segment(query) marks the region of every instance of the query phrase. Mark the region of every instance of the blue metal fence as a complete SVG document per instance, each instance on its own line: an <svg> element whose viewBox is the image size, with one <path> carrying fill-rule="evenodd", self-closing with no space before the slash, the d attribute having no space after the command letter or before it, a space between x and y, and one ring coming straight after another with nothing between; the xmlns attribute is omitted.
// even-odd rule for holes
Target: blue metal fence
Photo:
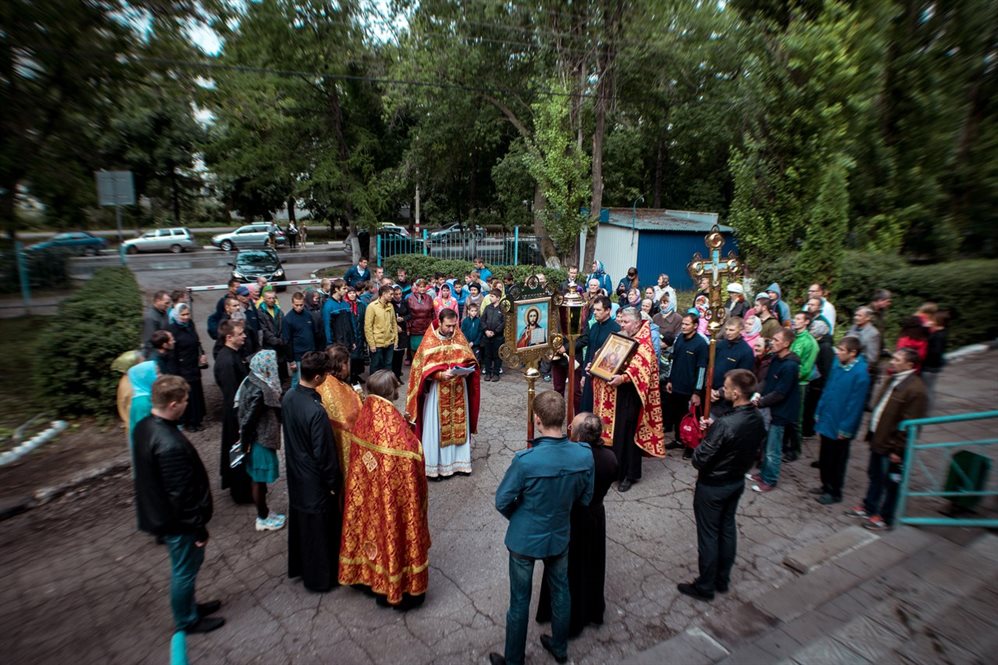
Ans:
<svg viewBox="0 0 998 665"><path fill-rule="evenodd" d="M993 528L998 527L998 518L990 517L922 516L910 516L907 514L909 498L940 498L952 500L974 497L986 498L998 496L998 491L987 487L995 484L989 477L987 485L981 490L973 489L974 481L954 458L948 464L949 475L957 480L958 490L945 489L946 477L938 478L917 455L921 451L960 448L974 448L998 444L998 438L992 438L951 442L921 443L917 442L924 428L937 425L988 419L998 419L998 411L988 411L908 420L901 423L900 428L906 431L907 443L901 485L899 491L897 515L897 523L922 526L960 526ZM930 481L932 489L911 491L911 476L917 462L918 467Z"/></svg>
<svg viewBox="0 0 998 665"><path fill-rule="evenodd" d="M423 229L421 237L404 236L398 233L376 234L377 261L380 266L386 258L398 254L421 254L443 259L468 260L480 257L487 263L494 265L544 264L539 243L535 236L522 235L519 228L497 233L489 233L479 227L466 230L430 231Z"/></svg>

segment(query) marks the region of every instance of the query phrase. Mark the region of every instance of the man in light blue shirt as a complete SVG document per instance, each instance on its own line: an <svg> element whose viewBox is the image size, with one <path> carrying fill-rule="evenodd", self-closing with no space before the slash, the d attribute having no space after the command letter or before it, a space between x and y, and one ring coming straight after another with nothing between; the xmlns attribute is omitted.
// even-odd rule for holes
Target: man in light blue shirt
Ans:
<svg viewBox="0 0 998 665"><path fill-rule="evenodd" d="M510 601L507 619L504 655L490 653L491 665L522 665L524 661L533 569L537 559L543 560L551 592L552 635L541 635L542 646L560 663L567 662L567 643L571 609L567 573L567 555L570 531L570 515L573 504L589 505L594 489L594 465L592 452L587 444L569 441L563 432L566 404L563 397L554 391L546 391L536 396L533 406L534 427L539 434L530 448L517 452L497 490L495 506L510 522L504 543L509 551Z"/></svg>

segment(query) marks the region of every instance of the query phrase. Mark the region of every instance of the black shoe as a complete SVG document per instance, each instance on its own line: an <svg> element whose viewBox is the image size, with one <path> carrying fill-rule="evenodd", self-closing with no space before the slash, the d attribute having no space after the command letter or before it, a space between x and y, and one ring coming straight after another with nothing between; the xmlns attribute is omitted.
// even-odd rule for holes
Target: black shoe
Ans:
<svg viewBox="0 0 998 665"><path fill-rule="evenodd" d="M499 382L501 377L501 371L500 374L494 374L492 380L494 382Z"/></svg>
<svg viewBox="0 0 998 665"><path fill-rule="evenodd" d="M714 593L709 594L701 592L694 584L688 583L681 583L677 585L677 590L681 593L695 599L708 602L714 600Z"/></svg>
<svg viewBox="0 0 998 665"><path fill-rule="evenodd" d="M199 618L213 614L221 608L222 604L221 600L215 600L202 603L197 603L196 607Z"/></svg>
<svg viewBox="0 0 998 665"><path fill-rule="evenodd" d="M815 460L817 461L813 461L810 465L811 468L820 468L820 464L819 461Z"/></svg>
<svg viewBox="0 0 998 665"><path fill-rule="evenodd" d="M826 489L822 486L818 487L812 488L808 490L809 494L817 495L821 495L826 493Z"/></svg>
<svg viewBox="0 0 998 665"><path fill-rule="evenodd" d="M567 662L568 660L567 654L559 657L553 650L551 643L552 637L546 634L542 634L540 637L540 641L543 648L554 658L557 663L562 664Z"/></svg>
<svg viewBox="0 0 998 665"><path fill-rule="evenodd" d="M683 453L682 457L684 460L688 460L692 458L694 450L691 448L686 448L686 449Z"/></svg>
<svg viewBox="0 0 998 665"><path fill-rule="evenodd" d="M389 603L386 595L376 594L376 605L379 607L385 607L383 608L391 607L390 603Z"/></svg>
<svg viewBox="0 0 998 665"><path fill-rule="evenodd" d="M202 617L195 623L184 630L188 634L206 633L211 632L221 627L225 624L225 619L217 617Z"/></svg>
<svg viewBox="0 0 998 665"><path fill-rule="evenodd" d="M618 491L622 493L629 491L632 485L633 484L631 480L625 478L625 479L619 482L618 487Z"/></svg>
<svg viewBox="0 0 998 665"><path fill-rule="evenodd" d="M728 593L729 589L729 587L728 586L720 585L716 585L714 590L718 593Z"/></svg>
<svg viewBox="0 0 998 665"><path fill-rule="evenodd" d="M675 440L665 445L666 450L674 450L679 449L684 447L685 445Z"/></svg>
<svg viewBox="0 0 998 665"><path fill-rule="evenodd" d="M789 452L784 454L782 458L782 463L791 463L797 461L799 458L799 454L795 452Z"/></svg>
<svg viewBox="0 0 998 665"><path fill-rule="evenodd" d="M843 502L841 497L836 498L836 497L828 493L823 493L817 500L820 504L825 505L831 505Z"/></svg>
<svg viewBox="0 0 998 665"><path fill-rule="evenodd" d="M415 595L403 594L403 598L399 604L392 606L394 610L403 612L418 608L425 602L425 594Z"/></svg>
<svg viewBox="0 0 998 665"><path fill-rule="evenodd" d="M490 665L505 665L506 663L505 657L495 652L491 652L489 655L489 659Z"/></svg>

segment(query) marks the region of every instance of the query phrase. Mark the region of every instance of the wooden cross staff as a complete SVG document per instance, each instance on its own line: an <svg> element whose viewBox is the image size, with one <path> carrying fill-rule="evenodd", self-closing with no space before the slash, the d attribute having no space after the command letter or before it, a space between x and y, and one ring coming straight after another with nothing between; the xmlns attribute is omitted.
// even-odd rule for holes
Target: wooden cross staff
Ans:
<svg viewBox="0 0 998 665"><path fill-rule="evenodd" d="M710 281L708 292L710 319L708 326L710 332L709 347L709 358L705 383L704 418L708 418L710 411L710 397L716 350L716 340L727 314L721 295L721 278L726 277L729 282L739 278L742 272L742 265L734 251L729 251L727 258L721 258L721 249L724 244L724 239L716 223L705 237L705 243L709 249L709 259L704 259L697 251L686 269L695 283L705 276L709 277Z"/></svg>

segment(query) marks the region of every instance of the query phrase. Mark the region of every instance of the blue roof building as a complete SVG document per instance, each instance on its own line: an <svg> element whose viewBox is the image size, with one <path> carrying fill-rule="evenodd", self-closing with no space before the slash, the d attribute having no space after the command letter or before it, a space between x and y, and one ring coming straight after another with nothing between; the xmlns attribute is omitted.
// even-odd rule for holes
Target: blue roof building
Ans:
<svg viewBox="0 0 998 665"><path fill-rule="evenodd" d="M671 285L677 289L690 289L696 287L686 271L695 251L706 257L709 252L703 240L717 222L718 215L713 213L641 208L610 208L601 210L597 238L595 258L602 261L615 286L631 266L637 267L642 288L656 284L658 275L662 273L669 275ZM725 239L722 254L726 256L729 250L738 250L731 226L719 225L719 229ZM587 265L584 272L590 272Z"/></svg>

